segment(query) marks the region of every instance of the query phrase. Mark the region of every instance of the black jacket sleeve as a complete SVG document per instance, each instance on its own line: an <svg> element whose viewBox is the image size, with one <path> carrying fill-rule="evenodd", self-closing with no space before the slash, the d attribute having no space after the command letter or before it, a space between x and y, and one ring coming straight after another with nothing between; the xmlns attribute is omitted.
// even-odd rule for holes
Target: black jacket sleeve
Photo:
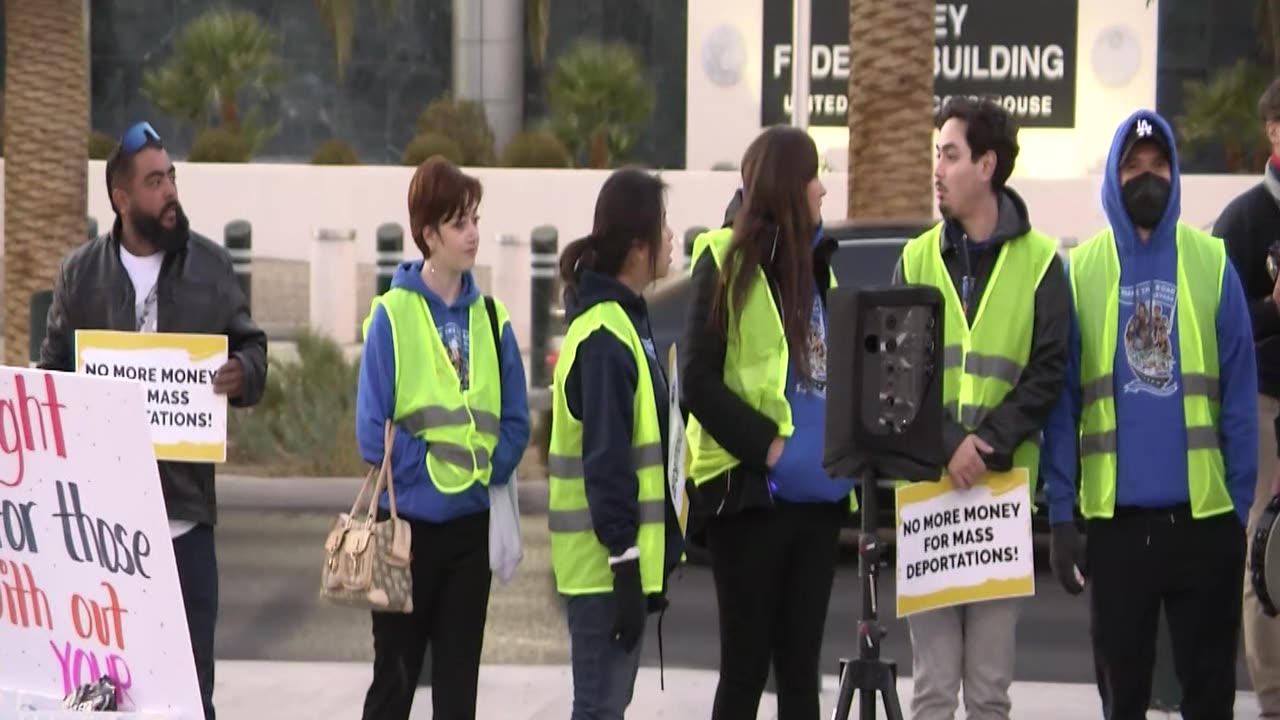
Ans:
<svg viewBox="0 0 1280 720"><path fill-rule="evenodd" d="M249 407L257 404L261 399L265 389L267 370L267 336L252 319L247 300L232 269L229 265L222 281L229 288L226 296L232 307L232 312L226 332L230 357L237 358L241 362L243 377L243 391L238 397L228 398L233 407Z"/></svg>
<svg viewBox="0 0 1280 720"><path fill-rule="evenodd" d="M1274 283L1266 271L1267 245L1258 242L1245 206L1238 200L1228 206L1215 222L1212 231L1213 236L1223 238L1228 256L1240 279L1248 301L1249 312L1255 341L1259 342L1280 333L1280 310L1271 299L1271 293Z"/></svg>
<svg viewBox="0 0 1280 720"><path fill-rule="evenodd" d="M955 418L948 412L944 412L942 420L942 443L941 447L945 458L948 463L962 442L969 433L967 429ZM895 285L902 285L905 277L901 259L895 266L895 270L891 282Z"/></svg>
<svg viewBox="0 0 1280 720"><path fill-rule="evenodd" d="M47 316L46 336L41 344L36 368L45 370L71 372L75 370L72 354L72 345L74 330L67 315L70 307L70 297L68 273L68 260L64 257L55 276L51 303Z"/></svg>
<svg viewBox="0 0 1280 720"><path fill-rule="evenodd" d="M745 466L761 471L767 470L768 448L779 433L777 424L749 404L727 387L722 378L727 345L725 338L713 328L727 325L727 314L723 311L709 321L718 287L718 270L710 253L703 255L695 265L692 275L694 297L687 317L680 386L682 408L694 416L716 442Z"/></svg>
<svg viewBox="0 0 1280 720"><path fill-rule="evenodd" d="M566 380L566 400L570 413L583 424L583 465L586 500L597 538L613 557L619 556L635 544L638 530L638 481L632 453L633 423L633 405L639 378L635 360L630 351L609 331L600 328L589 336L578 346L575 360Z"/></svg>
<svg viewBox="0 0 1280 720"><path fill-rule="evenodd" d="M1021 442L1041 431L1060 394L1065 375L1069 333L1069 292L1063 266L1059 257L1055 254L1035 293L1033 331L1029 358L1020 378L1002 402L985 417L974 432L993 448L993 456L987 458L988 467L1001 471L1011 468L1013 452Z"/></svg>

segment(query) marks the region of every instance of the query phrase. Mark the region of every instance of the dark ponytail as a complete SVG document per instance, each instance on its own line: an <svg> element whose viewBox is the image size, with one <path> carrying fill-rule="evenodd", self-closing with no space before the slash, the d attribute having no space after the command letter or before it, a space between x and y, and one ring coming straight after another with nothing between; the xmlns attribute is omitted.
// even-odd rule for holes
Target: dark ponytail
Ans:
<svg viewBox="0 0 1280 720"><path fill-rule="evenodd" d="M588 270L616 278L621 272L629 254L637 242L648 244L655 262L662 245L665 182L640 168L628 167L613 172L601 187L595 208L592 234L569 243L561 254L559 267L562 284L569 290L576 286L581 273Z"/></svg>
<svg viewBox="0 0 1280 720"><path fill-rule="evenodd" d="M594 236L589 235L571 242L562 252L559 261L559 274L563 285L567 288L575 287L583 270L595 270L598 262Z"/></svg>

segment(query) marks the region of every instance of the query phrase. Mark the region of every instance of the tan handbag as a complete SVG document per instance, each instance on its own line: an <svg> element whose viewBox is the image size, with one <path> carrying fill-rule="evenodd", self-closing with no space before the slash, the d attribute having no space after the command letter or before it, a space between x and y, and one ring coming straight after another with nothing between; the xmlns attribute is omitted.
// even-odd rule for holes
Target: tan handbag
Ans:
<svg viewBox="0 0 1280 720"><path fill-rule="evenodd" d="M360 609L407 614L413 612L413 585L411 569L411 529L409 523L398 517L391 466L391 451L395 433L393 423L388 419L384 432L384 456L380 467L371 469L349 513L340 513L325 543L326 556L321 577L321 598L333 604ZM388 491L390 519L375 522L378 499L385 484ZM370 488L367 509L361 511L361 503Z"/></svg>

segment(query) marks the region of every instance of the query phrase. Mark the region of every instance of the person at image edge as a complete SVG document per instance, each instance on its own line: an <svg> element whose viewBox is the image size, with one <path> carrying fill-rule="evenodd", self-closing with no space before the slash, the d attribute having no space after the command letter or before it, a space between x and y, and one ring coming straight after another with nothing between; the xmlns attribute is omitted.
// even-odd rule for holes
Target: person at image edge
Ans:
<svg viewBox="0 0 1280 720"><path fill-rule="evenodd" d="M38 369L75 372L74 343L76 329L99 329L125 331L224 334L228 339L229 360L216 371L213 388L235 407L251 407L262 398L267 372L267 337L255 324L226 249L191 230L178 198L175 168L161 140L149 123L140 122L127 129L106 161L106 184L115 218L110 231L76 248L63 259L54 281L52 304L47 315L47 334L41 346ZM213 526L217 519L214 465L206 463L160 461L158 467L170 527L205 719L214 720L214 641L219 589Z"/></svg>

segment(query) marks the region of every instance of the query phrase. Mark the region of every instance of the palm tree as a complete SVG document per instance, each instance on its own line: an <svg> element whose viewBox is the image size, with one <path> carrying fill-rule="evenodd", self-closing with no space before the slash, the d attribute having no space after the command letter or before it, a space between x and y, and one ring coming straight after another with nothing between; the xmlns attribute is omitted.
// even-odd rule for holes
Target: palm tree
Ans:
<svg viewBox="0 0 1280 720"><path fill-rule="evenodd" d="M558 59L547 85L550 127L580 162L584 156L588 167L600 169L609 167L611 162L625 157L654 107L656 90L644 74L642 61L633 49L622 43L605 44L593 41L581 41Z"/></svg>
<svg viewBox="0 0 1280 720"><path fill-rule="evenodd" d="M246 90L268 91L282 80L282 70L276 51L280 43L278 35L252 12L219 8L201 15L185 26L175 41L173 55L163 66L145 70L142 92L160 111L188 123L198 132L208 127L211 113L216 113L220 127L244 139L251 151L255 151L275 130L259 125L255 108L242 108L242 92Z"/></svg>
<svg viewBox="0 0 1280 720"><path fill-rule="evenodd" d="M33 293L50 289L62 255L84 240L86 229L86 177L89 125L88 57L85 26L87 12L84 0L8 0L4 3L6 40L4 115L8 120L5 127L4 360L7 365L26 366L28 359L28 307Z"/></svg>
<svg viewBox="0 0 1280 720"><path fill-rule="evenodd" d="M334 47L337 77L340 82L344 79L346 66L350 59L355 23L355 7L359 0L316 0L321 18L333 41ZM374 0L377 8L385 17L395 13L399 5L399 0Z"/></svg>
<svg viewBox="0 0 1280 720"><path fill-rule="evenodd" d="M933 32L935 5L931 0L849 0L849 106L848 218L857 219L918 221L932 217L931 168L933 73Z"/></svg>
<svg viewBox="0 0 1280 720"><path fill-rule="evenodd" d="M541 68L545 61L546 47L549 30L550 0L525 0L526 6L526 40L528 44L533 65L537 68Z"/></svg>

